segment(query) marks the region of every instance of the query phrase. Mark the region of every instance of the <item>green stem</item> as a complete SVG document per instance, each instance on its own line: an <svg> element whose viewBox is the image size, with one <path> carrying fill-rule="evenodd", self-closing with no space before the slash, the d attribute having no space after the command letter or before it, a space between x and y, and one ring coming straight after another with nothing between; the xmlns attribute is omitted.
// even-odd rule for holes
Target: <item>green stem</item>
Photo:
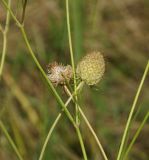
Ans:
<svg viewBox="0 0 149 160"><path fill-rule="evenodd" d="M42 68L35 55L31 47L25 32L24 27L20 27L20 29L22 33L23 37L29 51L29 52L31 55L35 63L45 79L50 87L52 91L52 92L60 105L61 105L65 112L68 117L74 126L75 126L75 122L73 118L70 113L65 106L64 102L62 100L55 89L51 82L49 80L46 74Z"/></svg>
<svg viewBox="0 0 149 160"><path fill-rule="evenodd" d="M67 23L68 36L69 44L71 59L72 66L74 73L74 77L75 75L75 66L74 59L74 55L72 47L72 41L70 27L70 22L69 9L69 0L66 0L66 9Z"/></svg>
<svg viewBox="0 0 149 160"><path fill-rule="evenodd" d="M74 126L75 127L76 125L74 120L70 113L65 106L64 102L62 100L55 89L51 82L48 78L46 74L42 68L35 55L31 47L25 31L24 28L24 27L17 19L11 10L8 5L5 1L6 0L2 0L2 1L5 6L9 11L12 17L15 21L19 27L23 37L26 45L28 49L30 54L38 68L42 74L44 78L50 87L52 91L53 94L57 100L60 105L61 105L69 119L72 123Z"/></svg>
<svg viewBox="0 0 149 160"><path fill-rule="evenodd" d="M75 66L74 59L74 55L72 47L72 42L70 25L70 21L69 8L69 0L66 0L66 9L67 23L68 36L69 44L70 51L71 61L72 66L73 70L73 74L74 84L75 98L77 102L78 99L76 91L77 84L76 81L76 77ZM75 104L76 116L76 122L78 126L79 124L79 115L77 103Z"/></svg>
<svg viewBox="0 0 149 160"><path fill-rule="evenodd" d="M0 80L1 78L4 65L5 58L6 54L7 42L7 37L5 33L3 33L3 43L2 56L0 66Z"/></svg>
<svg viewBox="0 0 149 160"><path fill-rule="evenodd" d="M96 134L94 130L89 122L87 118L80 107L79 105L79 111L85 122L93 136L99 148L104 159L104 160L108 160L107 156L103 148L101 143L100 143L99 139Z"/></svg>
<svg viewBox="0 0 149 160"><path fill-rule="evenodd" d="M142 129L149 117L149 111L148 111L142 122L140 126L137 130L137 131L133 137L133 138L127 149L125 154L123 158L123 159L127 159L126 158L131 149L133 145L140 133Z"/></svg>
<svg viewBox="0 0 149 160"><path fill-rule="evenodd" d="M121 143L118 154L117 159L118 160L120 160L122 155L123 150L125 142L128 132L129 128L132 118L136 105L141 91L143 85L149 69L149 60L148 62L143 75L137 91L133 104L131 108L131 111L130 111L128 119L126 125L123 135L121 142Z"/></svg>
<svg viewBox="0 0 149 160"><path fill-rule="evenodd" d="M23 27L20 27L23 37L27 46L34 61L42 74L45 79L48 83L55 97L59 103L62 107L70 121L71 121L73 125L76 130L80 143L83 155L85 160L87 160L86 155L84 144L82 142L84 141L80 138L83 138L79 135L81 135L80 131L74 120L72 116L65 106L64 102L62 100L58 94L54 87L47 77L47 76L39 63L33 52L28 40L25 32Z"/></svg>
<svg viewBox="0 0 149 160"><path fill-rule="evenodd" d="M58 115L52 125L45 140L44 144L41 150L40 157L39 155L39 160L42 160L43 158L44 153L47 145L54 130L61 117L64 110L62 110ZM73 93L73 95L69 97L69 98L65 104L65 107L69 106L68 105L71 101L74 95ZM83 87L82 86L84 83L81 82L78 86L77 89L78 90Z"/></svg>
<svg viewBox="0 0 149 160"><path fill-rule="evenodd" d="M83 112L80 106L78 104L78 107L79 111L85 122L93 136L100 150L102 155L105 160L109 160L108 159L102 146L94 130L89 122L87 118ZM68 88L66 86L65 90L67 91L68 96L72 97L72 95ZM74 98L73 100L76 104L77 102L76 103Z"/></svg>
<svg viewBox="0 0 149 160"><path fill-rule="evenodd" d="M80 131L79 127L76 127L77 134L80 142L81 147L83 154L84 160L88 160L85 147L84 144L81 132Z"/></svg>
<svg viewBox="0 0 149 160"><path fill-rule="evenodd" d="M125 144L124 145L123 152L122 156L124 156L125 153L128 148L129 137L130 133L128 133L126 137ZM131 124L133 124L134 123L137 116L141 110L141 107L137 108L137 111L135 112L130 124L128 130L130 129Z"/></svg>
<svg viewBox="0 0 149 160"><path fill-rule="evenodd" d="M19 22L11 10L8 5L5 1L6 0L2 0L2 1L4 5L9 11L12 17L15 21L20 29L23 37L28 49L30 54L34 61L36 65L42 74L42 75L50 87L53 94L57 100L60 105L63 109L65 113L73 125L76 130L80 143L83 155L85 160L87 160L87 158L84 145L82 138L80 135L81 135L78 125L77 126L72 116L65 106L64 102L62 100L55 89L51 82L48 78L46 74L42 68L35 55L31 47L27 37L26 33L24 29L24 25Z"/></svg>
<svg viewBox="0 0 149 160"><path fill-rule="evenodd" d="M62 113L59 113L51 127L46 138L43 146L39 157L39 160L42 160L44 155L44 153L46 149L46 147L54 130L56 126L62 115Z"/></svg>
<svg viewBox="0 0 149 160"><path fill-rule="evenodd" d="M6 129L3 123L2 122L1 120L0 122L0 127L4 133L9 142L14 150L16 154L17 155L19 160L23 160L23 159L16 146L9 134Z"/></svg>
<svg viewBox="0 0 149 160"><path fill-rule="evenodd" d="M76 78L75 65L74 60L74 56L72 46L72 40L71 36L70 23L69 8L69 0L66 0L66 8L67 24L68 33L69 45L70 48L71 62L73 70L74 87L75 96L75 100L78 101L77 93L77 89L76 89L77 87ZM84 157L84 159L87 159L85 148L83 142L79 129L77 127L77 132L79 137L82 148L83 153ZM79 119L79 112L77 103L75 103L76 117L76 123L78 126L79 128L79 122L80 124Z"/></svg>
<svg viewBox="0 0 149 160"><path fill-rule="evenodd" d="M21 24L18 20L13 13L11 9L5 0L1 0L6 9L7 9L12 17L16 23L16 24L20 26Z"/></svg>
<svg viewBox="0 0 149 160"><path fill-rule="evenodd" d="M3 69L6 55L7 47L7 35L9 28L10 17L10 13L11 12L7 11L6 22L4 30L3 30L1 26L1 30L3 35L3 43L2 56L0 66L0 80L1 78ZM11 0L9 0L8 3L9 9L11 5Z"/></svg>

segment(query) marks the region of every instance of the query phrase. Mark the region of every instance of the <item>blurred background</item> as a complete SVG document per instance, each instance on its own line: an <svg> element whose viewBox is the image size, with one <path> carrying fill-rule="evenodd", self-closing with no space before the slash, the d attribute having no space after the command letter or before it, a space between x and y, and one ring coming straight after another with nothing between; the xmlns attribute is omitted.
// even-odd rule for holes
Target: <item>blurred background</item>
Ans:
<svg viewBox="0 0 149 160"><path fill-rule="evenodd" d="M77 64L83 55L95 50L102 52L105 58L106 64L106 72L101 82L96 87L92 87L85 86L81 94L80 103L85 114L95 130L110 160L114 160L116 157L128 115L135 95L149 57L149 0L114 0L110 1L106 0L70 0L70 7L71 26L73 46L75 56L75 63ZM15 22L11 18L8 38L8 43L7 54L2 78L0 82L0 117L24 158L30 160L34 160L38 158L42 146L49 129L60 111L60 107L51 93L41 74L37 68L29 54L21 34ZM38 59L45 71L48 63L55 61L65 64L70 64L70 57L66 21L65 0L35 0L28 1L25 18L25 28L32 47L35 52ZM49 142L44 156L44 160L79 160L83 159L78 140L75 131L64 113L62 118L58 124ZM149 79L147 77L137 105L137 115L134 120L130 131L128 143L129 143L148 110L149 104ZM149 143L148 139L149 131L149 125L146 124L132 149L128 159L135 160L149 160ZM81 128L89 160L101 160L102 158L99 150L83 119L81 119ZM16 160L17 158L9 143L2 132L0 130L0 160ZM21 18L22 8L22 1L17 0L12 2L12 9L19 20ZM6 17L6 11L0 2L0 23L4 26ZM61 87L56 87L59 93L66 102L67 97ZM0 54L2 51L2 34L0 34ZM74 107L72 102L70 111Z"/></svg>

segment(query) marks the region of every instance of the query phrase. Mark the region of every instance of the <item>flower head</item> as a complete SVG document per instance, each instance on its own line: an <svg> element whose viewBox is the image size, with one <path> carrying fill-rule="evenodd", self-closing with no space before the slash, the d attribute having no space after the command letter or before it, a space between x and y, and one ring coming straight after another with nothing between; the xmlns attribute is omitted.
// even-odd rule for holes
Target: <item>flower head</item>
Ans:
<svg viewBox="0 0 149 160"><path fill-rule="evenodd" d="M82 58L82 59L77 66L76 72L78 76L79 77L84 81L85 81L86 84L90 85L94 85L98 83L101 79L104 73L105 69L105 62L103 56L100 52L93 52L86 55L86 56Z"/></svg>
<svg viewBox="0 0 149 160"><path fill-rule="evenodd" d="M47 68L48 74L49 75L47 75L50 80L53 84L57 86L58 84L62 85L66 83L67 82L69 82L73 75L72 68L70 65L64 66L61 64L56 63L58 62L54 62L50 64L49 64Z"/></svg>

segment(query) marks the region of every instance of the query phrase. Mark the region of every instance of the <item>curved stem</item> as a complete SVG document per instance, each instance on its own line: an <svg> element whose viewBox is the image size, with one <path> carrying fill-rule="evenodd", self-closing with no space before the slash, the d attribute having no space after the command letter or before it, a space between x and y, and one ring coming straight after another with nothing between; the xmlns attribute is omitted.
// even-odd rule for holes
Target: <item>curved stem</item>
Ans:
<svg viewBox="0 0 149 160"><path fill-rule="evenodd" d="M28 40L25 32L23 27L20 28L24 39L29 50L31 55L37 66L48 83L50 87L54 94L54 95L59 103L62 107L70 121L71 121L73 125L76 130L80 143L83 155L85 160L87 160L87 157L83 141L81 135L81 133L78 126L75 122L72 116L68 110L67 109L65 105L55 89L52 84L47 77L47 76L41 66L36 58L34 53L33 52Z"/></svg>
<svg viewBox="0 0 149 160"><path fill-rule="evenodd" d="M41 150L40 157L39 155L39 160L42 160L43 158L44 153L47 145L54 130L62 115L63 111L63 109L58 115L52 125L45 140L44 144ZM66 108L71 101L74 95L75 94L71 95L65 104L65 106ZM78 91L81 87L82 89L82 87L84 83L81 82L78 86L77 89Z"/></svg>
<svg viewBox="0 0 149 160"><path fill-rule="evenodd" d="M9 142L14 150L16 154L17 155L19 160L23 160L23 159L16 146L9 134L6 129L3 123L2 122L1 120L0 122L0 127L4 133Z"/></svg>
<svg viewBox="0 0 149 160"><path fill-rule="evenodd" d="M131 108L131 111L130 111L128 119L126 125L123 135L121 142L121 143L118 154L117 159L118 160L120 160L122 155L123 150L126 138L127 138L127 136L129 128L132 118L134 112L137 102L138 99L143 85L149 69L149 60L146 66L145 70L140 83L135 97L133 104Z"/></svg>
<svg viewBox="0 0 149 160"><path fill-rule="evenodd" d="M65 106L65 105L61 98L55 89L53 85L49 79L48 78L46 74L41 66L34 53L32 49L28 39L26 33L24 29L24 25L21 24L17 19L8 5L5 1L6 0L2 0L2 1L4 5L10 13L12 17L15 21L20 29L21 32L25 42L30 54L34 61L36 65L42 74L42 75L48 84L53 94L62 108L63 108L64 111L71 122L76 130L80 143L83 155L85 160L87 160L87 157L85 149L82 138L80 135L81 135L78 125L75 122L75 121L70 113Z"/></svg>
<svg viewBox="0 0 149 160"><path fill-rule="evenodd" d="M93 136L100 150L102 155L105 160L108 160L107 155L106 155L104 150L95 132L88 120L84 113L83 112L80 106L78 104L78 109L85 122ZM72 97L72 95L68 88L66 87L68 86L65 86L65 90L67 91L68 96ZM77 102L76 103L74 98L73 100L76 104Z"/></svg>
<svg viewBox="0 0 149 160"><path fill-rule="evenodd" d="M69 119L72 123L75 127L75 122L72 116L65 106L65 105L61 98L58 94L54 87L48 78L46 74L42 68L33 51L28 40L27 36L26 35L26 31L25 33L24 27L20 27L20 29L22 33L24 39L30 54L31 54L32 57L35 63L42 74L44 78L50 87L52 91L53 94L57 100L60 105L61 105Z"/></svg>
<svg viewBox="0 0 149 160"><path fill-rule="evenodd" d="M42 74L42 75L48 84L53 94L57 100L60 105L63 109L69 119L73 125L76 130L80 143L83 155L85 160L87 160L87 157L83 141L82 139L80 130L78 126L75 122L75 121L70 113L65 106L65 105L61 98L54 87L50 80L48 78L46 74L41 66L34 53L32 49L28 39L26 33L24 29L24 25L20 24L20 23L17 19L8 5L5 1L6 0L2 0L2 1L4 5L10 13L12 17L15 21L20 29L21 32L25 42L30 54L34 61L36 65Z"/></svg>

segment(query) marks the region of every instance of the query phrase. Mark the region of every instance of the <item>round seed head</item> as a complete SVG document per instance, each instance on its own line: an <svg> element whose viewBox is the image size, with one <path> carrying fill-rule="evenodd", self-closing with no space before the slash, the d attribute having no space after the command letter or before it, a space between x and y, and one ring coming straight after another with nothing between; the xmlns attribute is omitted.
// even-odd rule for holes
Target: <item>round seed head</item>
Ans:
<svg viewBox="0 0 149 160"><path fill-rule="evenodd" d="M101 79L104 73L105 69L105 62L103 56L100 52L93 52L86 55L86 56L82 58L82 59L77 66L76 72L78 76L79 77L83 80L81 81L85 81L85 83L89 85L94 85L98 83Z"/></svg>

